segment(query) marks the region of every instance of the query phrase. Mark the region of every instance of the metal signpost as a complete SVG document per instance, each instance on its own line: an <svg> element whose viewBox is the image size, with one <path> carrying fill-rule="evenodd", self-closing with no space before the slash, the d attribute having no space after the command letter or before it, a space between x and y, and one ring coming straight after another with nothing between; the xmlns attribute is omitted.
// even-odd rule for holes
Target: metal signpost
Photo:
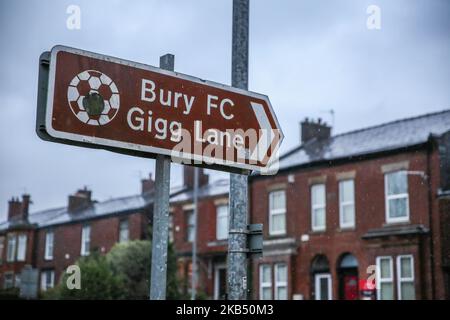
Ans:
<svg viewBox="0 0 450 320"><path fill-rule="evenodd" d="M228 259L227 284L228 282L228 298L231 300L245 300L247 297L247 257L248 253L247 242L247 236L248 194L248 180L246 175L236 174L231 174L230 179L230 203ZM248 86L248 50L249 16L249 0L233 0L232 35L232 86L242 89L247 90Z"/></svg>
<svg viewBox="0 0 450 320"><path fill-rule="evenodd" d="M194 226L193 231L194 235L192 243L192 265L191 288L191 300L195 300L197 292L196 293L197 285L197 251L198 229L198 196L199 180L198 182L199 176L199 169L194 167L194 178L193 195L194 209L193 207L194 222Z"/></svg>
<svg viewBox="0 0 450 320"><path fill-rule="evenodd" d="M152 255L150 285L150 300L164 300L166 296L167 262L168 248L169 210L170 186L170 157L166 155L157 155L155 169L155 194L153 218L152 233ZM167 54L160 57L160 69L174 71L174 55Z"/></svg>
<svg viewBox="0 0 450 320"><path fill-rule="evenodd" d="M248 31L248 1L235 1L233 12L233 87L174 72L174 58L172 54L161 57L160 68L73 48L56 46L49 52L43 53L40 59L36 129L38 136L47 141L100 149L131 155L156 159L156 183L153 228L152 276L150 293L151 299L165 299L167 258L170 161L191 165L202 166L235 173L231 178L230 203L229 295L230 299L244 299L246 294L246 258L248 252L258 252L259 248L247 249L247 175L253 170L263 171L272 165L283 137L282 132L267 96L247 91ZM196 286L196 260L193 266L193 286ZM258 234L258 228L253 228L250 234Z"/></svg>

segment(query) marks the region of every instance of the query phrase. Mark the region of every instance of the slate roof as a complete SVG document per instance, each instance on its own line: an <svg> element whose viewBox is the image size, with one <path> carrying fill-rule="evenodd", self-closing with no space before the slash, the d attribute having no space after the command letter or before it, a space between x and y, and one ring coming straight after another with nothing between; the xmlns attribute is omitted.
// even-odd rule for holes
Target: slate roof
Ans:
<svg viewBox="0 0 450 320"><path fill-rule="evenodd" d="M229 190L229 179L221 179L212 182L206 185L199 188L198 194L199 198L209 197L223 195L228 194ZM193 192L190 188L171 197L171 203L181 202L188 201L192 200L193 196Z"/></svg>
<svg viewBox="0 0 450 320"><path fill-rule="evenodd" d="M36 212L29 214L28 221L29 224L35 225L40 228L50 226L86 220L104 216L142 209L149 205L153 202L153 195L139 195L115 198L100 202L95 202L89 207L73 212L69 212L66 207L55 208ZM7 221L0 224L0 230L4 230L13 227L20 226L26 224L24 221Z"/></svg>
<svg viewBox="0 0 450 320"><path fill-rule="evenodd" d="M333 136L324 140L312 140L293 149L280 157L279 166L280 170L324 161L355 157L385 151L395 150L407 147L415 146L427 142L430 135L434 135L439 136L450 130L450 110L444 110L439 112L427 114L411 118L407 118Z"/></svg>
<svg viewBox="0 0 450 320"><path fill-rule="evenodd" d="M0 223L0 231L8 229L12 227L19 227L33 225L39 228L75 222L83 221L116 214L123 214L132 211L141 210L151 205L154 199L153 194L141 194L109 199L101 202L95 202L89 207L73 212L69 212L66 207L62 207L44 210L29 214L28 221L19 220L7 221ZM224 191L221 182L214 182L200 190L200 196L217 194ZM177 199L176 202L190 196L190 191L181 186L176 186L171 188L171 197Z"/></svg>

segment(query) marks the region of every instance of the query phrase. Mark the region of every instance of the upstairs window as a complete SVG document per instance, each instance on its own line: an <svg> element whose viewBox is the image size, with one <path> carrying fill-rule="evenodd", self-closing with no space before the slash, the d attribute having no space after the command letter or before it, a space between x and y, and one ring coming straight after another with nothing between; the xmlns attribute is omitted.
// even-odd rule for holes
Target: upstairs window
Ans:
<svg viewBox="0 0 450 320"><path fill-rule="evenodd" d="M340 227L343 228L351 228L355 227L355 203L354 180L344 180L339 182L339 197Z"/></svg>
<svg viewBox="0 0 450 320"><path fill-rule="evenodd" d="M82 229L81 242L81 254L82 256L86 256L89 255L90 251L90 239L91 227L87 225L85 227L84 225Z"/></svg>
<svg viewBox="0 0 450 320"><path fill-rule="evenodd" d="M188 243L189 242L193 242L195 234L195 218L193 210L190 210L186 212L187 216L187 234L186 234Z"/></svg>
<svg viewBox="0 0 450 320"><path fill-rule="evenodd" d="M26 259L27 241L27 235L25 234L20 234L18 237L18 244L17 257L17 261L25 261Z"/></svg>
<svg viewBox="0 0 450 320"><path fill-rule="evenodd" d="M119 231L119 242L122 243L129 241L129 224L128 220L122 220L121 222L120 220Z"/></svg>
<svg viewBox="0 0 450 320"><path fill-rule="evenodd" d="M11 262L15 261L16 251L16 239L17 239L15 234L12 234L8 235L7 257L7 262Z"/></svg>
<svg viewBox="0 0 450 320"><path fill-rule="evenodd" d="M216 236L217 240L223 240L228 238L228 215L229 217L228 210L228 206L226 205L219 205L217 207L216 232Z"/></svg>
<svg viewBox="0 0 450 320"><path fill-rule="evenodd" d="M386 222L391 223L409 221L409 199L408 190L407 171L397 171L385 174L385 182L386 204Z"/></svg>
<svg viewBox="0 0 450 320"><path fill-rule="evenodd" d="M45 239L45 252L44 256L45 260L52 260L53 258L54 239L54 234L52 231L48 231L46 234Z"/></svg>
<svg viewBox="0 0 450 320"><path fill-rule="evenodd" d="M286 233L286 195L284 190L274 191L269 193L269 235L278 235Z"/></svg>
<svg viewBox="0 0 450 320"><path fill-rule="evenodd" d="M314 231L324 231L326 228L326 199L325 184L316 184L311 187L311 199L312 229Z"/></svg>

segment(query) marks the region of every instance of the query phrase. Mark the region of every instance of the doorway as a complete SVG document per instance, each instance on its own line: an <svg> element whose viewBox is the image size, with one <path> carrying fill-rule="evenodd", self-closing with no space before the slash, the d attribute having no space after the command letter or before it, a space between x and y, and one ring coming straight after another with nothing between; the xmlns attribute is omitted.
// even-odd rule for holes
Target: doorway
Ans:
<svg viewBox="0 0 450 320"><path fill-rule="evenodd" d="M311 265L311 269L312 283L314 287L312 289L312 299L319 300L332 300L332 279L330 270L329 265L329 261L325 255L318 255L314 257Z"/></svg>
<svg viewBox="0 0 450 320"><path fill-rule="evenodd" d="M358 300L359 296L359 288L358 267L358 263L356 257L349 253L345 253L347 254L343 254L339 260L337 272L339 281L339 300Z"/></svg>
<svg viewBox="0 0 450 320"><path fill-rule="evenodd" d="M226 265L224 264L216 264L214 270L214 299L217 300L223 300L225 299L227 283L227 278Z"/></svg>
<svg viewBox="0 0 450 320"><path fill-rule="evenodd" d="M318 273L320 274L315 274L315 299L318 300L332 300L332 287L331 274L327 273Z"/></svg>

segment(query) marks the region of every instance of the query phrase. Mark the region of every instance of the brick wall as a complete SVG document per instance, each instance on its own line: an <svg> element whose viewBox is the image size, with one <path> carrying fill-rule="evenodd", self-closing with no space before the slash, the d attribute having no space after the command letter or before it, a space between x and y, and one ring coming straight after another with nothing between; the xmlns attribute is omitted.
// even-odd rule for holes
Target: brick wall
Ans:
<svg viewBox="0 0 450 320"><path fill-rule="evenodd" d="M295 294L302 294L305 299L313 298L313 290L311 280L311 263L316 255L323 254L328 258L333 284L333 298L338 296L337 274L338 262L344 253L352 253L358 260L358 274L360 279L367 277L366 270L368 266L375 264L375 258L380 255L389 255L395 257L401 254L413 254L416 268L416 298L430 298L431 287L430 278L431 274L429 236L393 237L371 240L363 240L362 236L372 229L382 228L386 226L385 211L384 177L382 166L397 163L407 163L407 170L427 173L428 160L435 170L439 166L435 154L428 158L426 151L404 153L332 166L307 168L285 173L281 172L275 177L256 178L252 181L251 192L251 223L264 223L264 235L266 240L293 238L295 242L295 251L286 256L282 253L289 249L285 246L272 251L269 256L253 264L254 297L259 298L258 287L259 271L257 266L261 263L273 263L279 261L289 261L289 286L290 298ZM423 225L429 229L429 217L428 184L421 176L410 174L408 179L410 218L409 224ZM354 175L355 187L355 197L356 225L354 229L342 230L339 225L339 207L338 176L343 173ZM270 236L268 230L268 195L270 191L279 189L286 190L287 221L286 234L282 236ZM312 232L311 227L311 203L310 186L316 181L324 181L326 188L326 230L322 232ZM442 287L439 272L435 265L436 287ZM432 178L433 193L437 190L438 181ZM442 296L441 290L437 288L437 297ZM434 201L431 207L433 211L438 202ZM309 241L302 241L302 236L309 237Z"/></svg>

